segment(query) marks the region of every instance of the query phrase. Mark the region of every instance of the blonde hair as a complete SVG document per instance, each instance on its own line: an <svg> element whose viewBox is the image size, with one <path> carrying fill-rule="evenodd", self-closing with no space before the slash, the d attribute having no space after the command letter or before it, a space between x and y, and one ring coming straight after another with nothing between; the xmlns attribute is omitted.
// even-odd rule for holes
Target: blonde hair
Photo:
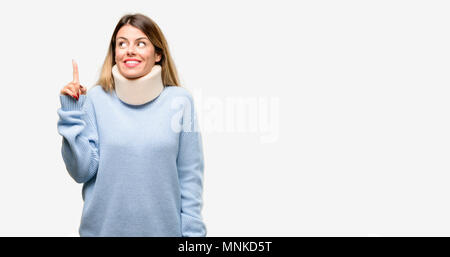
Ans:
<svg viewBox="0 0 450 257"><path fill-rule="evenodd" d="M129 24L141 30L148 38L153 45L156 53L161 55L161 60L155 63L161 65L162 70L161 73L164 86L180 86L177 70L171 56L167 42L162 32L157 24L151 18L139 13L134 14L129 14L122 16L115 28L111 38L108 51L101 70L99 78L95 85L101 85L106 92L112 91L115 87L112 72L112 67L116 64L115 59L115 53L116 37L118 32L122 26Z"/></svg>

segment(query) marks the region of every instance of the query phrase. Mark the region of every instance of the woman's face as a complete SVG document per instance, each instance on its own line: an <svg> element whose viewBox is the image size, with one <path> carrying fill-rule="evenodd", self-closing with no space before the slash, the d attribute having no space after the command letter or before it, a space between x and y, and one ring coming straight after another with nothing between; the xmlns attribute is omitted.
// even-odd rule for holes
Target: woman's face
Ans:
<svg viewBox="0 0 450 257"><path fill-rule="evenodd" d="M115 57L115 61L121 74L128 79L135 79L146 75L149 73L156 62L160 61L161 56L155 53L154 47L145 34L139 29L128 24L126 24L120 28L116 36Z"/></svg>

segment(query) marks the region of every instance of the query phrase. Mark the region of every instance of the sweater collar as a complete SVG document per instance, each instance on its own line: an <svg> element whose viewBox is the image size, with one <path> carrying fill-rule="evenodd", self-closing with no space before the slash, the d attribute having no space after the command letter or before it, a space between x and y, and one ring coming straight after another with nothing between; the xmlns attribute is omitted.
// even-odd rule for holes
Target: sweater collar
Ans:
<svg viewBox="0 0 450 257"><path fill-rule="evenodd" d="M114 79L115 89L116 94L120 100L128 104L135 105L141 105L146 103L158 97L163 90L164 86L162 81L162 77L161 73L162 69L160 65L156 64L152 67L152 70L148 74L136 79L131 80L126 78L122 75L118 69L117 64L112 67L112 74Z"/></svg>

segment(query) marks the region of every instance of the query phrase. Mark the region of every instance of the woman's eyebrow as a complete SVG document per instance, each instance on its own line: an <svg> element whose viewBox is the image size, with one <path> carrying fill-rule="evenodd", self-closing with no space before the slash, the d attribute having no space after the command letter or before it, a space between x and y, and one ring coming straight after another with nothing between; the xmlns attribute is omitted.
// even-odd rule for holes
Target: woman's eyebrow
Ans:
<svg viewBox="0 0 450 257"><path fill-rule="evenodd" d="M144 39L148 39L145 37L141 37L139 38L135 39L137 40ZM120 38L124 39L128 41L128 39L124 37L119 37L116 39L122 39Z"/></svg>

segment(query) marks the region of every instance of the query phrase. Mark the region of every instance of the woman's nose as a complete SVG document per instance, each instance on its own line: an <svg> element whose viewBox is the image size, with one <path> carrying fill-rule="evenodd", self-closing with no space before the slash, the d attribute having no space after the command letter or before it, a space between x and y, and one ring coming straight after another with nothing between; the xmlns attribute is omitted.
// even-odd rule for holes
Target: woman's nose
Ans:
<svg viewBox="0 0 450 257"><path fill-rule="evenodd" d="M135 48L133 46L129 46L131 47L128 47L127 52L129 54L134 54L135 52Z"/></svg>

